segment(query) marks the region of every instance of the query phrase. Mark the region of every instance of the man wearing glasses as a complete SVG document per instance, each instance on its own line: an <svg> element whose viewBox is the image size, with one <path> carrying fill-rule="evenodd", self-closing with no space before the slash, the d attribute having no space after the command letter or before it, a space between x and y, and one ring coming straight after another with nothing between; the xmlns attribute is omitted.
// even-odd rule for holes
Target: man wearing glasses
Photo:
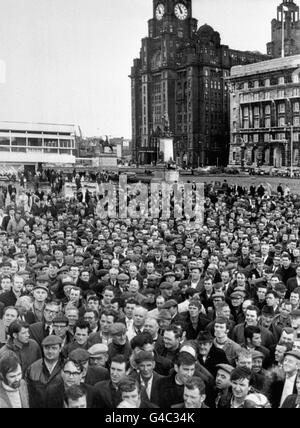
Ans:
<svg viewBox="0 0 300 428"><path fill-rule="evenodd" d="M89 408L94 407L93 403L94 399L94 387L93 387L82 382L83 371L83 367L81 364L67 358L62 367L61 374L61 382L57 385L50 386L48 391L48 395L46 404L46 408L68 408L68 404L65 400L67 390L75 385L79 386L82 385L84 386L87 392L87 407Z"/></svg>
<svg viewBox="0 0 300 428"><path fill-rule="evenodd" d="M43 314L44 318L42 322L35 323L30 326L30 337L33 339L41 346L44 338L53 334L53 321L59 312L59 305L55 302L47 302Z"/></svg>

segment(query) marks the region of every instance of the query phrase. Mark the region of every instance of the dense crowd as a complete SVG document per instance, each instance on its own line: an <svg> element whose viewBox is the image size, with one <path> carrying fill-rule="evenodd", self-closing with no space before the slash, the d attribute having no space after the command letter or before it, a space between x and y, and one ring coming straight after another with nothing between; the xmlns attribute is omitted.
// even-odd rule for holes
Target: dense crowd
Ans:
<svg viewBox="0 0 300 428"><path fill-rule="evenodd" d="M203 225L189 218L163 220L156 218L101 219L97 217L96 193L86 200L75 194L71 200L53 192L13 190L14 195L9 206L4 202L8 192L0 192L0 207L2 211L0 234L0 408L197 408L287 408L300 406L300 199L279 187L276 196L261 185L257 188L230 187L225 181L220 190L211 185L205 187L205 213Z"/></svg>

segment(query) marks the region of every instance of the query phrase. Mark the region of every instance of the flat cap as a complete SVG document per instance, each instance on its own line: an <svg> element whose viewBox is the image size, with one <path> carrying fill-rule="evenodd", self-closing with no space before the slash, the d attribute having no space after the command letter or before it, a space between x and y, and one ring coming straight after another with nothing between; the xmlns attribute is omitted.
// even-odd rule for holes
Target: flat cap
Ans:
<svg viewBox="0 0 300 428"><path fill-rule="evenodd" d="M108 270L102 269L98 271L98 274L100 278L108 274L110 272Z"/></svg>
<svg viewBox="0 0 300 428"><path fill-rule="evenodd" d="M230 296L231 299L238 298L244 298L244 294L239 291L234 291L236 292L233 292Z"/></svg>
<svg viewBox="0 0 300 428"><path fill-rule="evenodd" d="M70 359L76 362L84 362L89 360L90 356L89 352L87 350L80 348L78 348L70 352L69 356L69 360Z"/></svg>
<svg viewBox="0 0 300 428"><path fill-rule="evenodd" d="M167 303L166 301L162 307L162 309L168 309L175 306L178 306L178 302L176 300L172 299L168 300Z"/></svg>
<svg viewBox="0 0 300 428"><path fill-rule="evenodd" d="M221 299L225 300L225 294L222 292L219 291L212 294L212 300L216 299L217 298L223 298Z"/></svg>
<svg viewBox="0 0 300 428"><path fill-rule="evenodd" d="M102 344L96 344L92 346L88 349L88 351L90 358L96 358L102 356L103 353L107 353L108 351L108 347L106 344Z"/></svg>
<svg viewBox="0 0 300 428"><path fill-rule="evenodd" d="M49 295L49 290L47 286L42 284L36 284L33 289L34 290L40 289L46 291Z"/></svg>
<svg viewBox="0 0 300 428"><path fill-rule="evenodd" d="M74 255L76 257L80 257L84 258L84 256L82 252L80 251L76 251Z"/></svg>
<svg viewBox="0 0 300 428"><path fill-rule="evenodd" d="M176 276L176 274L172 271L168 271L164 273L163 278L165 278L169 276L177 277Z"/></svg>
<svg viewBox="0 0 300 428"><path fill-rule="evenodd" d="M159 286L160 290L167 289L172 289L173 287L172 283L166 282L164 282Z"/></svg>
<svg viewBox="0 0 300 428"><path fill-rule="evenodd" d="M300 360L300 352L295 350L290 350L292 351L287 351L285 354L285 356L292 356L299 360Z"/></svg>
<svg viewBox="0 0 300 428"><path fill-rule="evenodd" d="M49 281L49 277L46 275L39 275L36 279L37 282L42 283L48 283Z"/></svg>
<svg viewBox="0 0 300 428"><path fill-rule="evenodd" d="M234 369L234 367L228 364L218 364L215 366L219 369L221 369L226 372L230 374L231 374L231 373Z"/></svg>
<svg viewBox="0 0 300 428"><path fill-rule="evenodd" d="M273 316L275 315L274 308L271 306L264 305L261 312L264 315L268 315Z"/></svg>
<svg viewBox="0 0 300 428"><path fill-rule="evenodd" d="M300 309L297 309L293 310L290 314L291 317L300 317Z"/></svg>
<svg viewBox="0 0 300 428"><path fill-rule="evenodd" d="M53 321L53 325L55 323L65 323L67 325L69 324L69 320L68 319L63 313L59 313L54 319Z"/></svg>
<svg viewBox="0 0 300 428"><path fill-rule="evenodd" d="M121 323L115 323L111 326L110 330L110 334L113 335L125 334L127 330L125 324Z"/></svg>
<svg viewBox="0 0 300 428"><path fill-rule="evenodd" d="M170 313L167 309L161 309L159 312L158 316L158 320L171 320L172 318L171 314Z"/></svg>
<svg viewBox="0 0 300 428"><path fill-rule="evenodd" d="M130 279L129 276L124 273L122 273L118 275L117 279L123 281L121 280L125 281L128 281Z"/></svg>
<svg viewBox="0 0 300 428"><path fill-rule="evenodd" d="M197 337L197 342L200 343L206 343L211 342L213 341L213 337L210 332L206 331L202 331L204 332L200 332Z"/></svg>
<svg viewBox="0 0 300 428"><path fill-rule="evenodd" d="M62 340L59 336L51 335L44 338L44 340L42 342L42 346L47 346L60 345L62 344Z"/></svg>
<svg viewBox="0 0 300 428"><path fill-rule="evenodd" d="M252 353L252 360L259 358L260 358L264 359L265 357L263 353L259 351L255 350Z"/></svg>
<svg viewBox="0 0 300 428"><path fill-rule="evenodd" d="M135 362L138 364L143 362L146 361L155 361L154 354L151 352L141 351L136 355L135 360Z"/></svg>

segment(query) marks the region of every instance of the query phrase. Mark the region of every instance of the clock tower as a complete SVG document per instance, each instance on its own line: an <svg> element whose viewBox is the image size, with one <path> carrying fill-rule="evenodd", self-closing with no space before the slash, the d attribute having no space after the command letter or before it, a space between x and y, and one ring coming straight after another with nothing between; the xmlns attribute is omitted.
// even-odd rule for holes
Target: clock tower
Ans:
<svg viewBox="0 0 300 428"><path fill-rule="evenodd" d="M198 28L198 21L192 16L192 0L153 0L152 16L148 23L148 36L143 38L139 57L134 60L131 73L132 125L132 137L133 157L138 164L154 164L160 160L160 138L164 137L173 138L174 155L177 165L188 166L227 164L229 148L229 100L226 79L233 65L262 61L268 58L260 54L248 52L231 51L228 46L222 45L220 35L213 28L206 24Z"/></svg>
<svg viewBox="0 0 300 428"><path fill-rule="evenodd" d="M175 35L180 31L185 39L192 37L193 31L197 31L197 20L192 18L192 0L153 0L153 18L149 22L149 37L158 37L165 33L169 33Z"/></svg>

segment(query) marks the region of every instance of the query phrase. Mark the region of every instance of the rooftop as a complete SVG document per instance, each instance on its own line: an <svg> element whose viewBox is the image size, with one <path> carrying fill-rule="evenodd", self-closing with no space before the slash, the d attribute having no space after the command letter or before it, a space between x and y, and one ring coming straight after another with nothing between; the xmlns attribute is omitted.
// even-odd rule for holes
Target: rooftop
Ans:
<svg viewBox="0 0 300 428"><path fill-rule="evenodd" d="M278 58L257 63L241 66L236 66L232 67L231 72L231 77L240 77L248 75L259 74L276 71L276 70L280 70L294 68L300 68L300 55L296 55L294 56L290 56L283 58Z"/></svg>

